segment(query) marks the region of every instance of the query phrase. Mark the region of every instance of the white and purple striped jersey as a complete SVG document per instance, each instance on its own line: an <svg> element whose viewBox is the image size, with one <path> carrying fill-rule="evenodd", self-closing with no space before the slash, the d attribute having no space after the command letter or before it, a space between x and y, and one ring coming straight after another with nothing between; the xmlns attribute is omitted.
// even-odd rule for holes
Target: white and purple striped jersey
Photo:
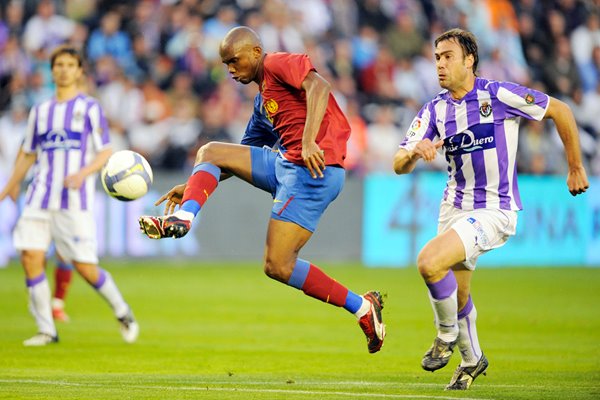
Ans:
<svg viewBox="0 0 600 400"><path fill-rule="evenodd" d="M413 121L400 147L411 151L420 140L428 138L434 142L436 137L444 141L442 150L448 163L448 178L443 200L451 202L456 208L466 210L485 208L511 210L521 210L522 206L518 189L516 172L516 154L518 143L518 129L521 116L528 119L541 120L544 116L549 103L549 96L541 92L509 82L499 82L476 77L474 88L460 100L453 99L447 90L442 91L431 101L425 104Z"/></svg>
<svg viewBox="0 0 600 400"><path fill-rule="evenodd" d="M97 99L79 93L75 98L65 102L57 102L54 98L41 103L33 108L30 112L27 130L23 145L23 151L27 153L36 153L37 157L34 167L33 179L26 192L26 206L34 209L55 210L88 210L92 208L95 189L95 174L88 176L79 190L69 189L64 186L64 178L78 171L93 160L98 152L109 145L109 131L107 121Z"/></svg>

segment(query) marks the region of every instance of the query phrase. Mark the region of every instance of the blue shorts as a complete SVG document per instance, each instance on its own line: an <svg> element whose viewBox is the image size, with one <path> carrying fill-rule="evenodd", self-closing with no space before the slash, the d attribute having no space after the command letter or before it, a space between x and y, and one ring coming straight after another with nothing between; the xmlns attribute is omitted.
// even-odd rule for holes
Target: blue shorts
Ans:
<svg viewBox="0 0 600 400"><path fill-rule="evenodd" d="M328 166L323 172L324 178L312 178L307 168L288 161L277 153L267 147L251 147L252 178L254 186L270 193L274 199L271 218L294 223L312 232L316 229L320 218L329 204L337 197L343 188L345 177L345 171L342 167Z"/></svg>

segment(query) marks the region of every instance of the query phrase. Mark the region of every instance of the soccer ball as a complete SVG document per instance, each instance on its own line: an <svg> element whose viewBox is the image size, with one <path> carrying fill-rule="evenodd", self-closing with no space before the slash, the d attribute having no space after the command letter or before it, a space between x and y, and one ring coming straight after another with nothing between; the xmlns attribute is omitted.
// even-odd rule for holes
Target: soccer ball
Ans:
<svg viewBox="0 0 600 400"><path fill-rule="evenodd" d="M146 194L153 180L153 175L151 167L145 158L139 154L135 152L127 150L118 151L111 155L101 172L101 182L106 193L112 197L122 201L131 201L139 198Z"/></svg>

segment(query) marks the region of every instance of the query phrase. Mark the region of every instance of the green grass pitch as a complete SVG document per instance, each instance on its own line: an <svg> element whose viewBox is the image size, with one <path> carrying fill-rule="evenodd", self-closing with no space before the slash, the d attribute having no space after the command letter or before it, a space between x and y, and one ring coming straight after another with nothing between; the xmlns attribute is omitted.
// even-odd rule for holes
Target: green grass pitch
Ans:
<svg viewBox="0 0 600 400"><path fill-rule="evenodd" d="M486 376L481 376L467 393L443 392L459 359L456 353L446 368L431 374L420 369L420 359L434 337L432 314L423 283L414 269L369 269L354 265L322 266L329 274L359 293L376 288L388 294L384 312L388 335L381 353L369 355L364 337L353 316L340 309L319 302L263 276L259 262L251 264L212 263L199 265L187 262L123 261L103 263L112 273L142 326L139 341L131 346L123 343L109 307L77 276L66 303L72 322L58 325L61 343L43 348L24 348L20 343L36 331L26 306L27 299L21 268L15 264L0 271L0 399L326 399L600 399L600 269L480 269L474 274L473 297L479 312L478 325L481 343L491 363Z"/></svg>

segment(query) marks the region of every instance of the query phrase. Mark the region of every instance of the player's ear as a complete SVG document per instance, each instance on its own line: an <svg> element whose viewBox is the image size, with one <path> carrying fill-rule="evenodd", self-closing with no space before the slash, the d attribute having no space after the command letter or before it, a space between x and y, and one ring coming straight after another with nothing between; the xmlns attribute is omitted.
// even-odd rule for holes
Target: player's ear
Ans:
<svg viewBox="0 0 600 400"><path fill-rule="evenodd" d="M470 54L465 57L465 66L472 69L474 64L474 55Z"/></svg>
<svg viewBox="0 0 600 400"><path fill-rule="evenodd" d="M262 48L260 46L256 46L254 47L253 48L253 55L255 58L256 59L260 59L262 55Z"/></svg>

